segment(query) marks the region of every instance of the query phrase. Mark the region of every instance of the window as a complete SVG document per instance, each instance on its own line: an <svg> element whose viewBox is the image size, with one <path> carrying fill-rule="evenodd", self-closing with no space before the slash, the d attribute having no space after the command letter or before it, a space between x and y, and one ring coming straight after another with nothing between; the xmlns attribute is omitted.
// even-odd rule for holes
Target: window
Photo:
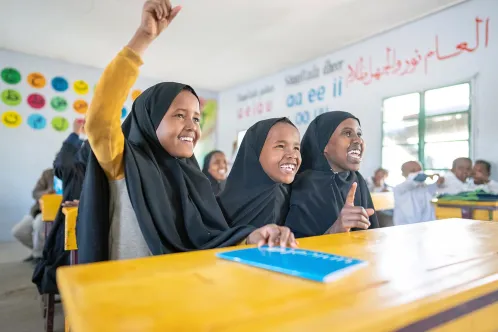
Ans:
<svg viewBox="0 0 498 332"><path fill-rule="evenodd" d="M405 162L411 160L419 160L427 172L432 173L448 170L451 166L453 160L459 157L470 157L470 83L456 85L393 97L384 100L383 104L382 145L382 167L389 170L389 185L395 185L400 183L404 180L401 174L401 165Z"/></svg>
<svg viewBox="0 0 498 332"><path fill-rule="evenodd" d="M240 131L237 136L237 145L236 150L238 151L239 148L245 135L247 130L242 130L244 131Z"/></svg>
<svg viewBox="0 0 498 332"><path fill-rule="evenodd" d="M234 161L240 147L243 139L245 135L247 130L242 130L237 133L237 139L234 143L233 149L232 151L232 155L230 158L229 163L230 167Z"/></svg>

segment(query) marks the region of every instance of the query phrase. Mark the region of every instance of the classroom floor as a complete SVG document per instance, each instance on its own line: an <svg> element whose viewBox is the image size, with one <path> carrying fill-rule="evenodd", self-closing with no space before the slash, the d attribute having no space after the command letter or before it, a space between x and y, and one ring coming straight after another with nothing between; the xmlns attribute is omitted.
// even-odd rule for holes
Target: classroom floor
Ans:
<svg viewBox="0 0 498 332"><path fill-rule="evenodd" d="M24 263L21 261L29 255L29 251L17 242L0 242L0 330L3 332L29 332L44 331L44 322L41 311L40 298L35 286L31 281L33 266L29 263ZM60 332L64 331L64 324L61 305L59 303L56 307L56 313L54 325L54 332Z"/></svg>

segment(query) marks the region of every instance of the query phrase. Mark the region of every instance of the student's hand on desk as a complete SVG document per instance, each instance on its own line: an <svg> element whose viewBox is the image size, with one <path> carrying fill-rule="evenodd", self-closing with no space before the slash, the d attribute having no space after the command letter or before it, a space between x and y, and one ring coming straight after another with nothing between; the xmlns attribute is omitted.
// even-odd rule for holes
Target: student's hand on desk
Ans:
<svg viewBox="0 0 498 332"><path fill-rule="evenodd" d="M372 209L365 209L360 206L354 206L354 199L357 186L356 182L352 184L349 192L344 206L340 213L339 217L331 227L327 230L326 234L349 232L353 228L368 229L370 225L369 217L373 215L376 212Z"/></svg>
<svg viewBox="0 0 498 332"><path fill-rule="evenodd" d="M288 227L278 226L274 224L270 224L262 227L256 230L249 235L246 240L246 244L256 244L260 246L267 244L271 247L279 245L282 247L286 247L297 248L298 246L297 242L294 235Z"/></svg>
<svg viewBox="0 0 498 332"><path fill-rule="evenodd" d="M143 6L141 23L134 36L127 46L136 52L141 55L153 40L158 37L163 30L169 25L181 10L181 6L172 7L170 0L147 0Z"/></svg>
<svg viewBox="0 0 498 332"><path fill-rule="evenodd" d="M78 207L79 205L79 200L75 200L71 201L66 201L62 203L62 206L65 207Z"/></svg>

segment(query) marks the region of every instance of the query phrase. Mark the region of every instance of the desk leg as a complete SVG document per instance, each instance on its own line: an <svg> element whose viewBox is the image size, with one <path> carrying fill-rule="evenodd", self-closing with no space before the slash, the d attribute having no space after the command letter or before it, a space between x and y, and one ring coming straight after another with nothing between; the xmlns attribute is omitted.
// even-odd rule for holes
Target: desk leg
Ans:
<svg viewBox="0 0 498 332"><path fill-rule="evenodd" d="M473 219L473 209L470 207L461 207L461 210L462 218L467 219Z"/></svg>
<svg viewBox="0 0 498 332"><path fill-rule="evenodd" d="M74 265L78 264L78 254L77 250L72 250L70 253L70 265Z"/></svg>

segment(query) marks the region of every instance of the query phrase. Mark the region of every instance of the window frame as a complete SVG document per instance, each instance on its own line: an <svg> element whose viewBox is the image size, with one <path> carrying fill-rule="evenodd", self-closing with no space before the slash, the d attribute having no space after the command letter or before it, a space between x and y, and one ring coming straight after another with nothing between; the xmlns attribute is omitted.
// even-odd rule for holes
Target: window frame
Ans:
<svg viewBox="0 0 498 332"><path fill-rule="evenodd" d="M473 92L473 82L470 80L463 81L422 90L413 91L386 97L382 99L381 124L381 141L380 158L382 167L384 167L383 160L383 150L385 146L384 143L384 104L385 100L392 98L414 93L418 93L420 98L419 107L420 107L417 119L418 123L418 161L422 164L422 168L426 171L425 158L425 146L426 120L430 118L449 115L464 114L466 113L468 117L468 130L469 136L468 140L458 140L442 141L437 143L454 142L462 142L467 141L469 149L469 158L472 158L473 153L472 148L473 139L472 126ZM469 106L467 110L457 111L446 113L430 115L426 116L425 105L425 96L426 92L433 90L455 86L464 84L469 84ZM450 168L440 169L431 168L430 171L448 171ZM413 145L415 144L396 144L393 146L406 146Z"/></svg>

